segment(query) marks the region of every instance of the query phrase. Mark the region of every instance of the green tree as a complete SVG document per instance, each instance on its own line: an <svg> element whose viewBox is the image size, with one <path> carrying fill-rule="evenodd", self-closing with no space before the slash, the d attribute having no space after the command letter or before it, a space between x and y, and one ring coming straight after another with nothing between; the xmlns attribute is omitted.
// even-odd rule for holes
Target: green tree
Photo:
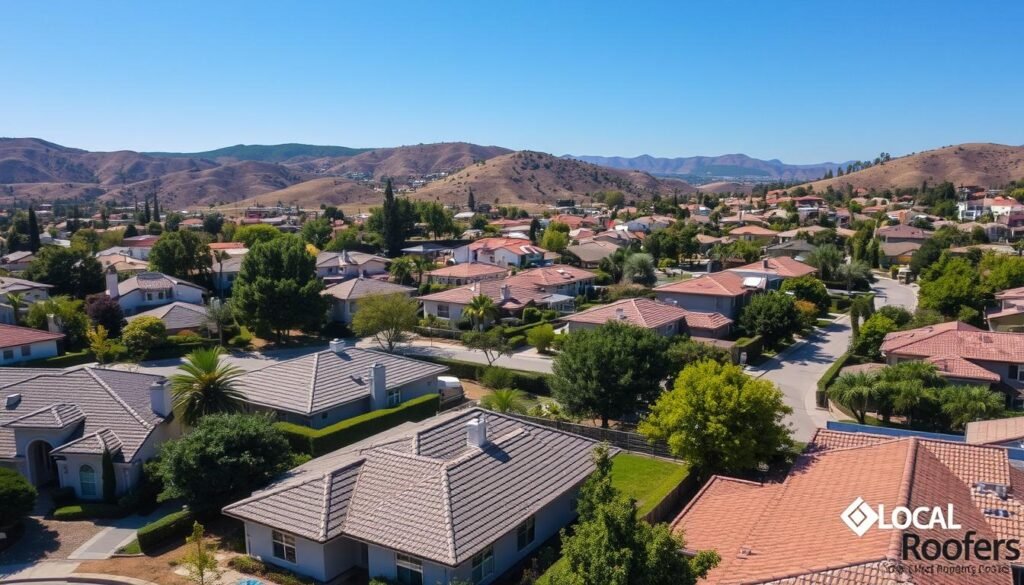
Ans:
<svg viewBox="0 0 1024 585"><path fill-rule="evenodd" d="M417 301L401 293L368 296L358 300L358 308L353 317L352 324L353 330L358 336L365 337L373 336L383 351L393 352L397 344L407 340L409 333L417 326L419 309Z"/></svg>
<svg viewBox="0 0 1024 585"><path fill-rule="evenodd" d="M244 372L239 368L223 362L224 351L219 347L196 349L186 355L184 361L178 368L179 372L170 377L175 410L179 413L185 425L194 426L204 417L213 414L235 412L241 409L243 396L237 388L237 380Z"/></svg>
<svg viewBox="0 0 1024 585"><path fill-rule="evenodd" d="M526 414L528 404L526 395L522 390L507 388L494 389L480 400L480 407L500 413Z"/></svg>
<svg viewBox="0 0 1024 585"><path fill-rule="evenodd" d="M844 283L848 292L855 290L868 290L870 283L875 282L875 277L870 267L866 262L858 261L839 265L835 271L834 276L837 282Z"/></svg>
<svg viewBox="0 0 1024 585"><path fill-rule="evenodd" d="M951 429L960 431L964 430L967 424L976 421L997 418L1005 411L1005 396L982 386L971 386L951 385L940 390L938 396L943 413L949 418Z"/></svg>
<svg viewBox="0 0 1024 585"><path fill-rule="evenodd" d="M455 224L452 213L439 202L426 201L417 203L420 221L427 225L429 230L432 234L435 240L445 234L454 232Z"/></svg>
<svg viewBox="0 0 1024 585"><path fill-rule="evenodd" d="M881 313L876 313L869 318L860 326L859 333L852 347L855 354L866 357L872 360L879 360L881 356L880 347L886 335L899 329L894 321Z"/></svg>
<svg viewBox="0 0 1024 585"><path fill-rule="evenodd" d="M738 258L746 263L750 263L755 261L761 257L762 249L756 243L744 240L738 240L727 246L725 252L727 257Z"/></svg>
<svg viewBox="0 0 1024 585"><path fill-rule="evenodd" d="M676 380L673 389L661 395L639 427L640 432L650 439L666 442L674 455L684 459L704 477L717 473L739 473L753 470L760 464L779 460L793 450L793 443L784 419L793 410L786 405L781 391L771 381L751 378L738 366L710 361L703 361L683 369Z"/></svg>
<svg viewBox="0 0 1024 585"><path fill-rule="evenodd" d="M151 316L140 316L128 322L123 330L122 341L131 355L140 361L152 349L165 343L167 337L166 326L159 318Z"/></svg>
<svg viewBox="0 0 1024 585"><path fill-rule="evenodd" d="M56 246L46 246L37 253L36 259L25 272L26 279L51 285L50 295L69 295L83 300L89 294L103 291L105 287L103 271L99 261L84 251Z"/></svg>
<svg viewBox="0 0 1024 585"><path fill-rule="evenodd" d="M383 206L380 210L379 231L382 235L384 247L389 257L395 257L399 256L417 215L411 204L408 200L396 200L394 195L392 181L388 179L385 186ZM377 221L370 221L376 227ZM410 222L410 216L414 219Z"/></svg>
<svg viewBox="0 0 1024 585"><path fill-rule="evenodd" d="M304 241L315 246L318 250L322 250L330 240L333 234L333 229L330 223L327 219L322 218L308 221L304 223L300 231L300 234Z"/></svg>
<svg viewBox="0 0 1024 585"><path fill-rule="evenodd" d="M203 218L203 231L204 231L212 236L216 236L220 234L224 225L224 217L219 213L208 213Z"/></svg>
<svg viewBox="0 0 1024 585"><path fill-rule="evenodd" d="M867 411L875 394L875 376L864 372L846 373L840 375L827 390L828 397L835 402L845 407L853 413L858 423L865 424Z"/></svg>
<svg viewBox="0 0 1024 585"><path fill-rule="evenodd" d="M653 257L650 254L638 253L631 255L625 260L622 271L622 279L625 281L645 286L652 286L657 282L656 269Z"/></svg>
<svg viewBox="0 0 1024 585"><path fill-rule="evenodd" d="M755 295L743 309L740 316L740 325L747 335L754 336L761 336L765 343L770 345L776 344L789 337L801 327L800 318L793 298L785 294L773 291L765 294Z"/></svg>
<svg viewBox="0 0 1024 585"><path fill-rule="evenodd" d="M412 258L407 256L404 256L393 259L389 267L389 273L396 284L407 285L413 282L412 274L415 269Z"/></svg>
<svg viewBox="0 0 1024 585"><path fill-rule="evenodd" d="M22 317L21 314L26 306L25 295L24 293L10 292L6 296L6 302L12 309L14 325L20 325L22 321Z"/></svg>
<svg viewBox="0 0 1024 585"><path fill-rule="evenodd" d="M944 258L926 273L930 276L921 280L918 296L921 308L936 310L949 318L956 318L964 306L978 309L983 298L980 286L979 270L964 258Z"/></svg>
<svg viewBox="0 0 1024 585"><path fill-rule="evenodd" d="M30 306L28 314L25 320L25 324L36 329L47 330L49 323L49 315L53 315L57 326L66 336L67 346L71 348L79 348L86 342L89 325L89 319L83 307L83 301L64 295L59 295L44 301L38 301Z"/></svg>
<svg viewBox="0 0 1024 585"><path fill-rule="evenodd" d="M248 248L253 248L256 244L273 240L284 235L281 231L274 227L266 224L254 224L240 227L236 230L233 237L233 241L243 243Z"/></svg>
<svg viewBox="0 0 1024 585"><path fill-rule="evenodd" d="M784 280L780 288L781 293L791 292L796 299L811 302L823 313L829 309L831 301L826 287L822 281L810 275L798 277Z"/></svg>
<svg viewBox="0 0 1024 585"><path fill-rule="evenodd" d="M261 332L273 332L279 343L289 330L297 328L310 330L318 329L325 318L327 307L326 301L320 294L323 289L323 283L316 275L316 258L308 253L301 238L294 235L286 235L269 242L257 242L245 256L233 287L232 300L240 320Z"/></svg>
<svg viewBox="0 0 1024 585"><path fill-rule="evenodd" d="M505 356L506 357L511 356L513 348L504 337L501 332L500 328L494 328L487 331L470 331L463 334L461 338L462 343L469 349L481 351L484 355L490 368L499 357Z"/></svg>
<svg viewBox="0 0 1024 585"><path fill-rule="evenodd" d="M0 500L3 504L0 508L0 526L8 527L17 524L33 510L38 495L36 490L24 475L10 468L0 467Z"/></svg>
<svg viewBox="0 0 1024 585"><path fill-rule="evenodd" d="M235 325L235 311L233 302L231 300L225 301L218 299L210 299L207 303L206 308L207 316L206 321L206 325L209 331L214 332L218 335L221 347L225 345L225 331Z"/></svg>
<svg viewBox="0 0 1024 585"><path fill-rule="evenodd" d="M188 281L207 282L209 278L212 265L212 258L208 244L195 233L187 230L166 233L153 245L149 258L150 268L155 271Z"/></svg>
<svg viewBox="0 0 1024 585"><path fill-rule="evenodd" d="M290 465L292 457L288 441L266 415L216 414L203 417L192 431L179 439L163 443L156 471L164 485L164 497L180 497L196 512L201 513L217 511L226 504L243 497L264 486Z"/></svg>
<svg viewBox="0 0 1024 585"><path fill-rule="evenodd" d="M463 315L471 320L475 329L483 330L487 323L497 318L499 314L499 308L489 296L483 294L479 294L471 299L463 311Z"/></svg>
<svg viewBox="0 0 1024 585"><path fill-rule="evenodd" d="M704 360L711 360L723 364L731 363L731 356L729 351L710 344L697 341L687 337L675 340L667 349L665 359L668 365L668 378L674 380L685 367Z"/></svg>
<svg viewBox="0 0 1024 585"><path fill-rule="evenodd" d="M844 255L841 249L834 245L830 244L825 244L818 247L807 256L806 263L818 269L818 273L822 280L827 282L831 282L835 280L836 269L843 263Z"/></svg>
<svg viewBox="0 0 1024 585"><path fill-rule="evenodd" d="M28 238L29 250L33 252L37 252L41 246L39 226L34 208L30 206L28 212Z"/></svg>
<svg viewBox="0 0 1024 585"><path fill-rule="evenodd" d="M87 337L89 344L89 349L100 364L106 364L116 359L120 352L123 346L118 346L110 337L106 328L102 325L98 325L88 330Z"/></svg>
<svg viewBox="0 0 1024 585"><path fill-rule="evenodd" d="M569 243L568 234L552 229L550 225L544 232L539 245L540 247L553 252L560 253L564 252Z"/></svg>
<svg viewBox="0 0 1024 585"><path fill-rule="evenodd" d="M668 365L663 357L667 342L653 331L612 321L593 329L582 330L567 335L553 363L553 374L550 383L555 398L573 414L600 418L606 429L610 420L633 414L654 400L660 392L660 384L666 376Z"/></svg>
<svg viewBox="0 0 1024 585"><path fill-rule="evenodd" d="M550 324L542 324L528 330L527 335L527 340L529 344L537 349L541 353L546 353L554 340L555 336L554 327Z"/></svg>
<svg viewBox="0 0 1024 585"><path fill-rule="evenodd" d="M209 545L204 541L205 529L199 522L194 522L192 535L186 538L187 552L179 563L187 569L189 580L198 585L206 585L210 583L216 583L220 578L223 572L219 568L217 560Z"/></svg>
<svg viewBox="0 0 1024 585"><path fill-rule="evenodd" d="M163 225L156 221L151 221L146 224L146 230L148 235L161 235L163 232Z"/></svg>
<svg viewBox="0 0 1024 585"><path fill-rule="evenodd" d="M475 211L476 207L476 203L475 196L471 187L468 190L468 195L467 206L470 211Z"/></svg>

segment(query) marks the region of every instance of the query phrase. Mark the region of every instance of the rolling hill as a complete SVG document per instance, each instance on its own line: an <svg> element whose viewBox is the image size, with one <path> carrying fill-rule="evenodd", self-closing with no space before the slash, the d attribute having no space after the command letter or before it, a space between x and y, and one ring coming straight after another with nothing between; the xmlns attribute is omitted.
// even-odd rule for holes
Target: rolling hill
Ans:
<svg viewBox="0 0 1024 585"><path fill-rule="evenodd" d="M293 161L297 159L312 159L330 157L351 157L373 149L363 148L354 148L338 146L323 146L294 143L273 145L237 145L208 151L189 153L165 152L148 152L143 154L154 157L165 158L201 158L215 160L225 159L230 160L268 162L282 162Z"/></svg>
<svg viewBox="0 0 1024 585"><path fill-rule="evenodd" d="M822 177L829 170L835 170L840 164L830 162L806 165L786 164L776 159L764 160L753 158L743 154L730 154L719 156L704 156L665 158L643 155L635 157L612 157L567 155L567 157L617 169L637 170L660 176L677 176L688 179L712 180L718 178L748 178L786 180L811 180Z"/></svg>
<svg viewBox="0 0 1024 585"><path fill-rule="evenodd" d="M456 172L479 161L510 153L511 150L494 146L483 146L462 142L423 144L370 150L348 158L323 158L293 165L302 171L328 175L358 174L371 177L377 181L389 176L400 183L431 174Z"/></svg>
<svg viewBox="0 0 1024 585"><path fill-rule="evenodd" d="M854 187L880 191L888 188L919 187L924 180L932 184L948 180L957 185L974 185L986 187L996 187L1004 185L1010 181L1024 179L1024 146L1012 146L987 143L966 143L913 154L840 177L811 182L817 192L830 186L838 190L848 184Z"/></svg>

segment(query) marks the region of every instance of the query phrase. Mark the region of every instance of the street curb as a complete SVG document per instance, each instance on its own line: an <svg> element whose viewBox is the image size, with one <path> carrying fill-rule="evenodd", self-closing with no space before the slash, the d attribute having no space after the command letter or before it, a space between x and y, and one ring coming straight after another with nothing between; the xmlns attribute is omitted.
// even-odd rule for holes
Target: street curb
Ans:
<svg viewBox="0 0 1024 585"><path fill-rule="evenodd" d="M79 583L93 585L157 585L152 582L134 578L114 575L93 573L73 573L69 575L58 577L53 576L47 577L18 578L9 580L0 580L4 584L53 582L60 581L71 583Z"/></svg>

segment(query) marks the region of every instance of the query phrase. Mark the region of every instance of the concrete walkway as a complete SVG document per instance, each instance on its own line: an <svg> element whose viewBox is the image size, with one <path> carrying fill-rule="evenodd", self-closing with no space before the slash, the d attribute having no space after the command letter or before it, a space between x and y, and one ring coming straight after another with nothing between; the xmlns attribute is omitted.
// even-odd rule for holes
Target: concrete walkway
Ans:
<svg viewBox="0 0 1024 585"><path fill-rule="evenodd" d="M38 562L15 565L0 565L0 582L5 583L11 581L40 580L45 579L58 581L72 574L80 563L72 561L56 560L47 560Z"/></svg>
<svg viewBox="0 0 1024 585"><path fill-rule="evenodd" d="M67 559L76 561L87 560L99 560L108 559L121 548L134 540L138 529L155 520L173 511L176 507L164 505L158 508L146 516L134 515L114 521L69 555Z"/></svg>

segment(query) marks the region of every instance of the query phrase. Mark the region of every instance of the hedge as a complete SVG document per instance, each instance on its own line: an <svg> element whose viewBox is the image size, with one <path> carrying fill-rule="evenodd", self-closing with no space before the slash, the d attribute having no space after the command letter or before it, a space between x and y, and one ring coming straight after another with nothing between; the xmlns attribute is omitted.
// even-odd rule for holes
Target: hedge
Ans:
<svg viewBox="0 0 1024 585"><path fill-rule="evenodd" d="M852 357L852 353L848 351L839 356L836 360L824 373L817 383L816 402L819 408L823 408L827 407L827 403L826 392L828 388L839 374L842 369Z"/></svg>
<svg viewBox="0 0 1024 585"><path fill-rule="evenodd" d="M761 336L755 336L751 338L741 338L731 347L732 360L734 364L739 364L742 352L747 352L746 363L751 363L761 356L763 349L763 342Z"/></svg>
<svg viewBox="0 0 1024 585"><path fill-rule="evenodd" d="M284 433L293 450L316 457L333 451L384 431L405 422L418 422L436 414L439 408L440 396L434 393L407 401L394 408L376 410L351 418L321 429L285 422L274 423L277 428Z"/></svg>
<svg viewBox="0 0 1024 585"><path fill-rule="evenodd" d="M23 367L44 368L67 368L92 362L96 360L89 350L82 350L77 352L68 352L63 355L26 362Z"/></svg>
<svg viewBox="0 0 1024 585"><path fill-rule="evenodd" d="M111 519L122 518L130 514L131 510L116 504L110 504L102 502L80 502L75 504L67 505L57 508L53 513L53 519L61 521L88 520L89 519Z"/></svg>
<svg viewBox="0 0 1024 585"><path fill-rule="evenodd" d="M529 372L518 370L510 370L512 374L512 381L513 387L535 395L551 395L549 382L550 375L541 373ZM449 370L448 374L460 378L479 381L486 366L480 364L432 356L417 356L418 359L429 361L447 366Z"/></svg>
<svg viewBox="0 0 1024 585"><path fill-rule="evenodd" d="M137 538L139 546L142 552L148 554L153 554L158 548L175 539L183 539L191 533L193 527L194 517L191 511L185 510L180 510L171 513L151 523L144 526L137 531Z"/></svg>

